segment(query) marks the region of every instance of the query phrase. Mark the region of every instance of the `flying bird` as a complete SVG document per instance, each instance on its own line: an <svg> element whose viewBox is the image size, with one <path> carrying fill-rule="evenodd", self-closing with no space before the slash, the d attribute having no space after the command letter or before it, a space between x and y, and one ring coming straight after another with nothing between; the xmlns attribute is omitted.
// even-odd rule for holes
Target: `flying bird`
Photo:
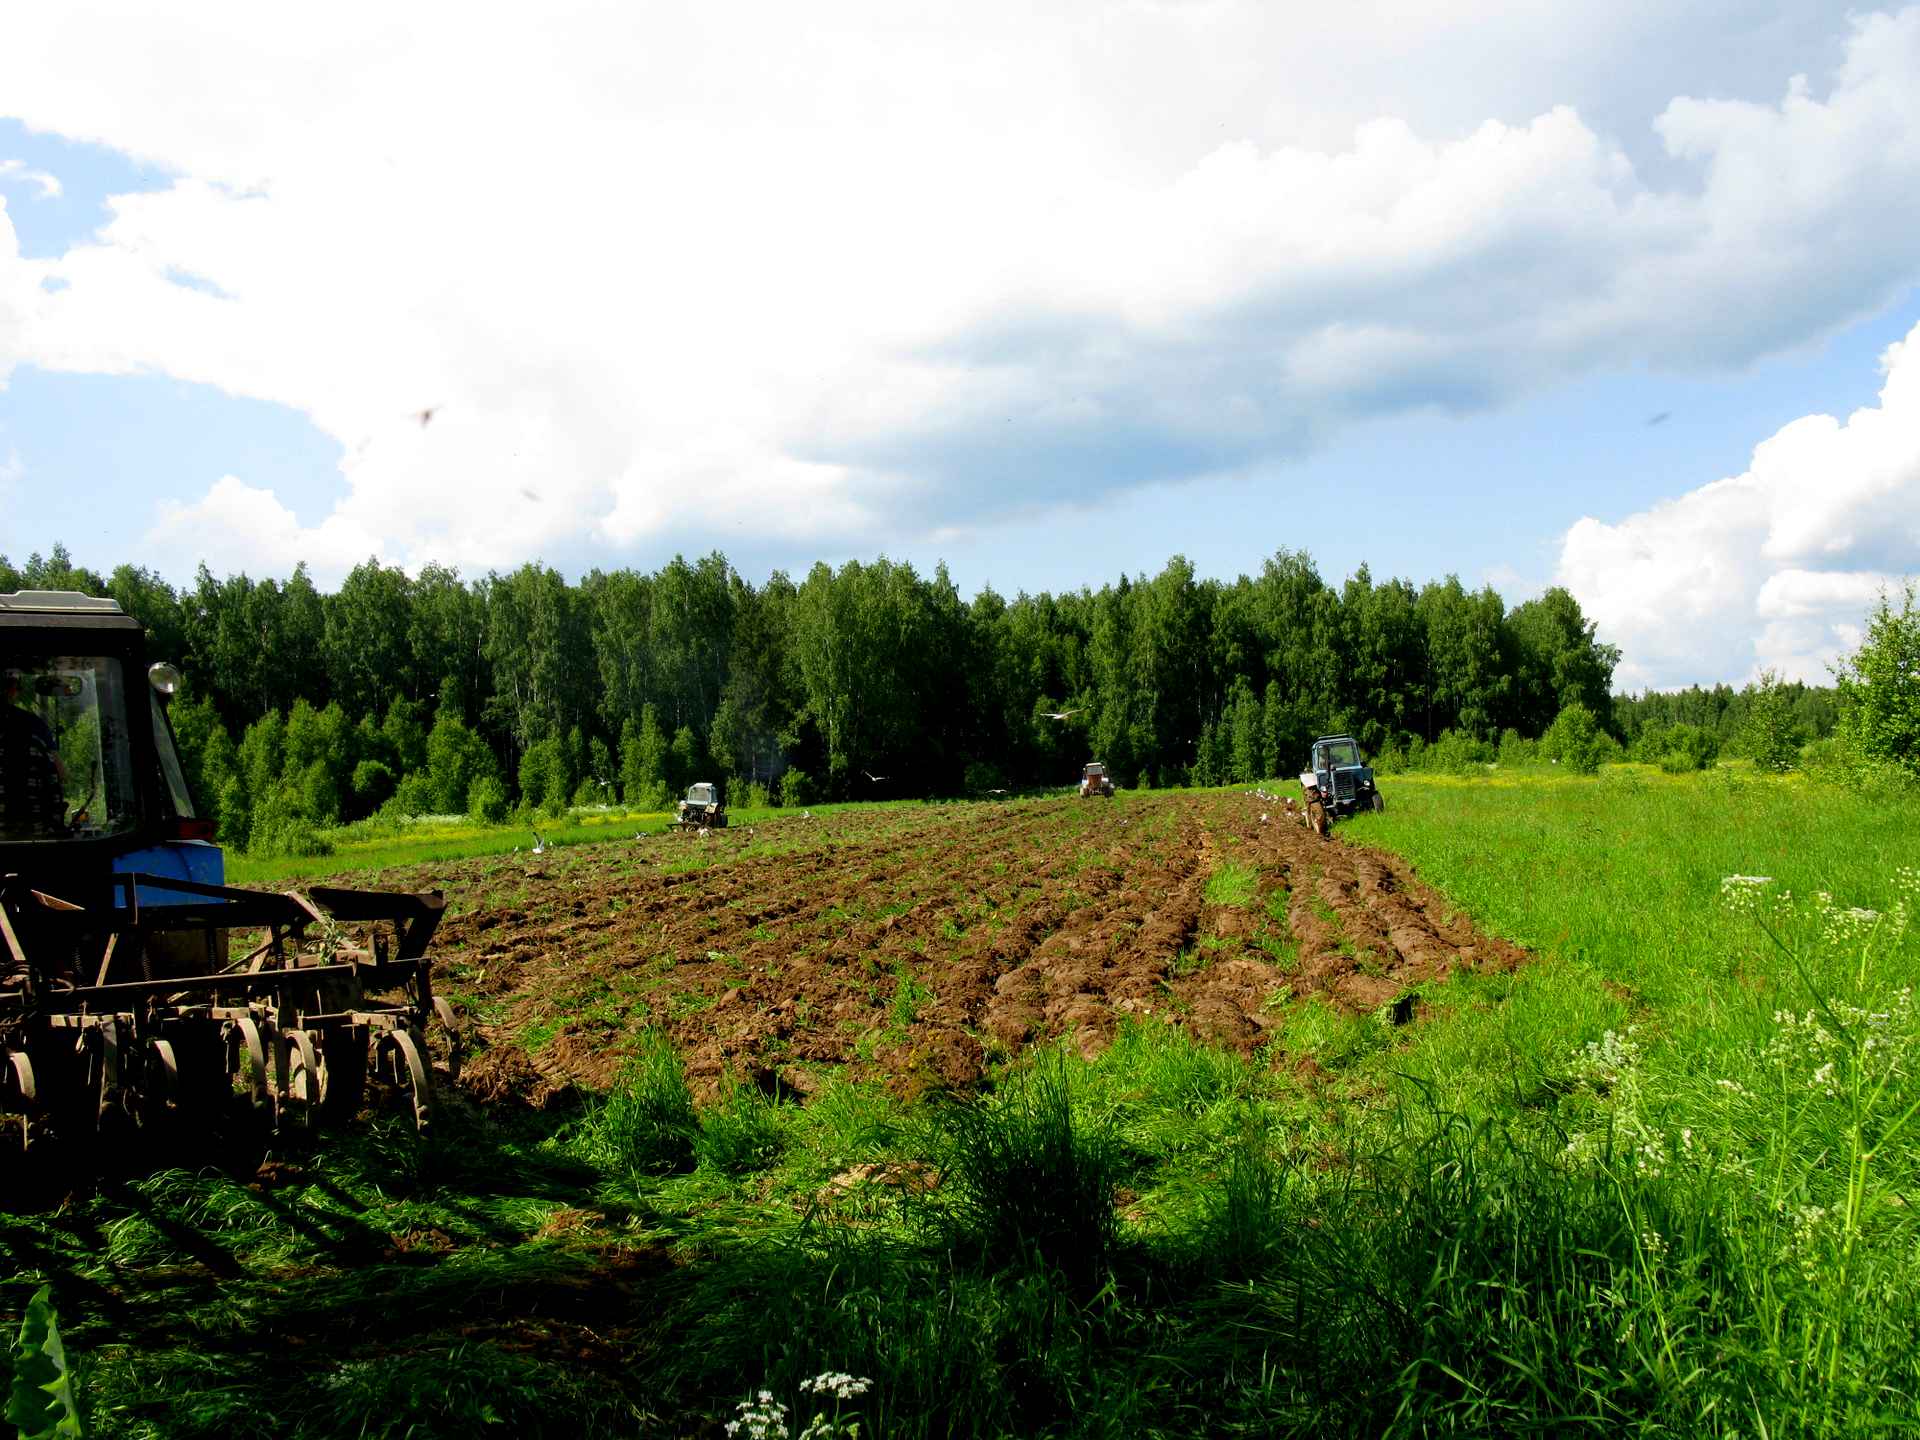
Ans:
<svg viewBox="0 0 1920 1440"><path fill-rule="evenodd" d="M1648 428L1656 427L1665 423L1671 418L1672 412L1668 411L1663 411L1650 416L1645 423Z"/></svg>
<svg viewBox="0 0 1920 1440"><path fill-rule="evenodd" d="M1055 721L1061 721L1075 714L1080 713L1086 707L1078 707L1074 709L1058 712L1042 712L1043 717Z"/></svg>
<svg viewBox="0 0 1920 1440"><path fill-rule="evenodd" d="M429 424L434 416L441 407L438 403L424 408L414 413L412 418L416 419L423 429Z"/></svg>
<svg viewBox="0 0 1920 1440"><path fill-rule="evenodd" d="M876 783L883 783L891 777L885 776L877 776L870 773L863 769L861 773L871 782Z"/></svg>
<svg viewBox="0 0 1920 1440"><path fill-rule="evenodd" d="M547 847L547 840L535 829L533 833L535 843L532 848L532 853L536 855L543 854Z"/></svg>

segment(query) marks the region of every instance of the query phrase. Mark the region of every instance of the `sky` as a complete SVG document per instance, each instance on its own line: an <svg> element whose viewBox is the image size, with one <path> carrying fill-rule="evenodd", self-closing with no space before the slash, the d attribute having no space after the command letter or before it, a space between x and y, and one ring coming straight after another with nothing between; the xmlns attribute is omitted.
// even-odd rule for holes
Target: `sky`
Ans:
<svg viewBox="0 0 1920 1440"><path fill-rule="evenodd" d="M83 565L282 576L303 560L324 588L366 559L480 575L538 559L571 575L721 549L748 578L881 554L1005 593L1097 586L1183 555L1223 580L1304 548L1334 584L1353 571L1494 585L1512 604L1564 584L1621 653L1620 688L1748 681L1767 668L1816 682L1855 644L1877 594L1920 568L1920 5L1873 10L1796 0L1271 3L1267 0L1103 0L487 7L345 4L326 9L72 1L7 6L0 28L0 551L17 561L62 541Z"/></svg>

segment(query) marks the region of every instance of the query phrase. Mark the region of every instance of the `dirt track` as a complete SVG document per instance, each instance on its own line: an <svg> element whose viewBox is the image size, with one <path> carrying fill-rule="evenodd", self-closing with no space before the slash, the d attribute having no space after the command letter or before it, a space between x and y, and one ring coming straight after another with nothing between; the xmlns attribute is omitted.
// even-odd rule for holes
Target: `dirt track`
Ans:
<svg viewBox="0 0 1920 1440"><path fill-rule="evenodd" d="M1113 801L1060 800L847 811L695 836L678 834L409 872L404 882L446 889L451 911L435 944L448 990L474 1017L481 1047L466 1082L480 1097L543 1100L574 1085L605 1086L619 1069L631 1034L657 1024L673 1035L698 1090L728 1074L808 1091L826 1064L888 1074L904 1090L972 1085L989 1059L1067 1033L1088 1053L1105 1046L1122 1016L1157 1013L1243 1051L1259 1047L1288 1004L1315 993L1350 1009L1376 1010L1457 966L1512 968L1526 954L1480 932L1395 857L1284 822L1278 803L1243 794L1132 795Z"/></svg>

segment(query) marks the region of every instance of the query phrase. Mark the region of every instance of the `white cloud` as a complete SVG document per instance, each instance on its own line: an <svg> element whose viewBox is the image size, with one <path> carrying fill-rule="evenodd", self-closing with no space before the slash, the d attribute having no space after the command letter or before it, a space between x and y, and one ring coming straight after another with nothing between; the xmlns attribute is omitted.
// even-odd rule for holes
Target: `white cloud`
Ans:
<svg viewBox="0 0 1920 1440"><path fill-rule="evenodd" d="M1920 8L1840 26L1822 6L1727 3L1706 20L1638 2L1580 12L1541 0L1409 8L1383 0L1306 18L1247 0L1191 5L1068 0L918 11L896 5L549 7L498 20L468 6L341 7L325 27L261 6L60 5L10 17L0 102L35 128L118 147L185 177L166 190L118 197L97 239L53 261L20 261L0 237L0 374L21 360L82 372L156 371L297 407L344 447L346 495L331 518L287 541L317 563L349 535L409 563L437 557L473 568L669 535L830 535L849 549L966 526L1013 509L1295 455L1365 417L1431 405L1471 410L1594 368L1635 364L1712 369L1798 343L1882 304L1920 271ZM291 516L216 488L167 512L170 539L251 523L276 547ZM1785 67L1815 33L1832 41L1815 83L1787 84ZM1655 100L1648 78L1758 99Z"/></svg>
<svg viewBox="0 0 1920 1440"><path fill-rule="evenodd" d="M1830 663L1859 645L1861 620L1881 590L1920 570L1920 326L1883 356L1885 380L1877 406L1860 409L1842 422L1821 414L1796 420L1756 447L1749 469L1612 524L1584 517L1564 537L1558 577L1577 597L1603 639L1621 646L1627 658L1617 678L1627 688L1675 686L1777 669L1789 677L1825 684Z"/></svg>
<svg viewBox="0 0 1920 1440"><path fill-rule="evenodd" d="M0 183L13 181L30 184L37 188L40 198L58 198L62 193L61 181L51 173L29 167L19 159L0 160Z"/></svg>
<svg viewBox="0 0 1920 1440"><path fill-rule="evenodd" d="M303 527L294 513L280 502L272 490L255 488L228 474L215 482L204 497L190 505L163 501L150 540L158 557L184 555L203 559L216 574L248 573L283 577L304 561L318 574L336 577L367 558L386 559L379 535L355 528L338 514L313 527Z"/></svg>

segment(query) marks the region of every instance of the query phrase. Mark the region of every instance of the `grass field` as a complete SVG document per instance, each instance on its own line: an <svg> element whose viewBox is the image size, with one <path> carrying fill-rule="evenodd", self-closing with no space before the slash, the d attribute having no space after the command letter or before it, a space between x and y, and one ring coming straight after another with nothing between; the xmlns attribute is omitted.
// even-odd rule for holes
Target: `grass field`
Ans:
<svg viewBox="0 0 1920 1440"><path fill-rule="evenodd" d="M781 869L824 876L819 907L779 898L738 923L765 951L660 952L673 983L575 1038L616 1058L609 1085L560 1087L539 1104L454 1099L436 1136L418 1141L392 1118L241 1175L178 1169L120 1177L55 1206L0 1216L0 1316L50 1280L92 1434L133 1436L682 1435L728 1420L864 1435L1880 1435L1920 1416L1919 1029L1911 994L1920 959L1920 803L1858 800L1734 770L1680 778L1615 766L1600 777L1396 778L1386 813L1343 824L1336 846L1393 850L1484 928L1533 952L1518 967L1461 964L1426 977L1381 966L1313 887L1329 875L1265 839L1255 797L1126 795L1111 809L1039 801L994 822L1027 837L1036 884L1020 885L1018 850L975 846L936 883L966 816L918 805L836 813L817 839L780 836L653 863L662 896L704 886L694 918L764 893ZM987 1049L983 1084L919 1097L862 1064L861 1034L939 1024L964 955L996 956L1025 917L1027 965L1072 965L1095 940L1138 960L1165 918L1154 884L1193 898L1152 1006L1113 1022L1100 1047L1041 1023L1028 1049ZM690 1025L725 1030L727 972L814 952L846 975L846 1064L817 1063L804 1105L784 1085L687 1085ZM580 846L550 873L448 851L404 860L507 887L498 906L556 926L555 981L592 939L572 898L611 875L654 886L645 857ZM1277 979L1230 1044L1201 1043L1204 985L1230 968ZM1353 962L1334 981L1277 927L1286 914ZM1198 868L1156 881L1152 856L1188 839ZM447 957L453 968L480 965L478 918ZM320 862L328 872L377 870L372 850ZM551 1029L527 1064L558 1064ZM895 850L922 869L879 867Z"/></svg>

